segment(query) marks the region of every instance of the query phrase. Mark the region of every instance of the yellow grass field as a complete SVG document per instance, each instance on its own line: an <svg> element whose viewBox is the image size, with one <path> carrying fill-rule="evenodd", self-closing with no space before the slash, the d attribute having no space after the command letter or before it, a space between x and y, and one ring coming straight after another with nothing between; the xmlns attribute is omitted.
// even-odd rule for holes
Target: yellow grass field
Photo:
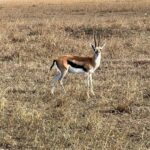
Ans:
<svg viewBox="0 0 150 150"><path fill-rule="evenodd" d="M51 150L150 150L150 1L146 0L98 0L66 0L62 1L58 0L53 1L51 0L28 0L24 1L14 0L1 0L0 3L0 150L32 150L36 149ZM93 30L100 34L102 43L106 40L107 44L105 48L102 52L102 60L100 68L93 74L95 96L91 96L88 100L86 93L86 76L78 74L68 74L65 79L64 84L67 94L63 93L61 87L58 86L54 96L50 93L51 88L50 82L56 70L50 71L50 67L53 61L58 55L69 54L85 56L92 56L92 50L89 45L93 40Z"/></svg>

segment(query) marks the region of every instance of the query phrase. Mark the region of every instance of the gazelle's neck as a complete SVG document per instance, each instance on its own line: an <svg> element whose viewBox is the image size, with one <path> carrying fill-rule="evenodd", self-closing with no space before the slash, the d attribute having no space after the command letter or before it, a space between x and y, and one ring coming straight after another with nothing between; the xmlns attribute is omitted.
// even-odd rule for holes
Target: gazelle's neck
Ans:
<svg viewBox="0 0 150 150"><path fill-rule="evenodd" d="M93 66L90 70L91 73L95 73L93 72L100 66L101 58L101 53L95 53L92 59L93 59Z"/></svg>
<svg viewBox="0 0 150 150"><path fill-rule="evenodd" d="M101 53L96 54L96 52L93 57L93 61L95 70L100 66L101 58Z"/></svg>

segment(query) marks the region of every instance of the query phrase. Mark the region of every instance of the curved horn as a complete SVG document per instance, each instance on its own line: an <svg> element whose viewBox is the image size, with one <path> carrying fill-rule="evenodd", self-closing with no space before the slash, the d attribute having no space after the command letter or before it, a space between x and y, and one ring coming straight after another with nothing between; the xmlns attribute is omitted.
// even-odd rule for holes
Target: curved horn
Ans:
<svg viewBox="0 0 150 150"><path fill-rule="evenodd" d="M94 39L94 43L95 47L97 46L95 33L93 32Z"/></svg>
<svg viewBox="0 0 150 150"><path fill-rule="evenodd" d="M98 46L100 46L100 34L98 34Z"/></svg>

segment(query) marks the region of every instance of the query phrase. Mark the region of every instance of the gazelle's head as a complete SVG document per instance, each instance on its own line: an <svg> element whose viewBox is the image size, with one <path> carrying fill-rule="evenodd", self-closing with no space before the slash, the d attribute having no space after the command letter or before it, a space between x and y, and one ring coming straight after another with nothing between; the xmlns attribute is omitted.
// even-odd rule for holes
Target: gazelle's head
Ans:
<svg viewBox="0 0 150 150"><path fill-rule="evenodd" d="M95 33L94 36L94 44L91 44L92 49L93 49L95 57L96 56L101 55L101 51L102 51L106 44L106 41L101 47L100 44L100 36L98 36L98 43L96 40Z"/></svg>

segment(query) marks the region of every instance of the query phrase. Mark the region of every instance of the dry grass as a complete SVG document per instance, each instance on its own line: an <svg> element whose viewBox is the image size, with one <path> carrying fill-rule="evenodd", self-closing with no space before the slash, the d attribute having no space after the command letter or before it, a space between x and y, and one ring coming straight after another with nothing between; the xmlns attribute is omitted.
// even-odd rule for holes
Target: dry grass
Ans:
<svg viewBox="0 0 150 150"><path fill-rule="evenodd" d="M45 1L45 3L28 3L28 5L23 5L17 2L13 6L1 3L0 8L0 149L70 149L81 150L85 149L116 150L150 150L150 83L150 53L149 49L150 45L150 16L149 1L144 1L132 1L128 2L124 1L112 2L104 1L93 3L73 3L57 5L51 4L52 1ZM107 42L107 47L103 52L101 68L97 70L94 76L94 85L96 95L87 100L85 85L84 76L76 75L68 75L65 82L65 87L68 93L64 95L59 87L54 97L50 93L50 82L53 72L48 72L53 59L59 55L68 53L82 55L91 55L92 53L88 43L92 41L92 33L93 29L101 34L102 42L105 38ZM75 49L74 53L71 49Z"/></svg>

